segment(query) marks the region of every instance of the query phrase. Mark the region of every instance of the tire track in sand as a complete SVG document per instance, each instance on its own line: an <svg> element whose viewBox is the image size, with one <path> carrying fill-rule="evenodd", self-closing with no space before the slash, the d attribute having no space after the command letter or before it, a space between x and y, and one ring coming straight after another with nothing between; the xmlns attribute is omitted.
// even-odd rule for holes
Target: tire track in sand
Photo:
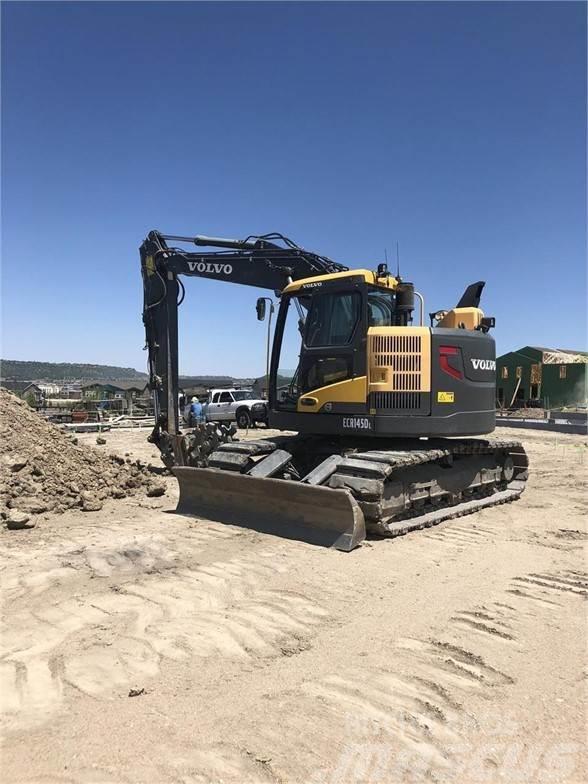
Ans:
<svg viewBox="0 0 588 784"><path fill-rule="evenodd" d="M273 759L272 766L281 780L288 781L303 769L312 784L339 784L346 781L383 782L458 780L463 749L472 749L470 739L491 721L500 733L502 706L517 681L514 673L526 671L523 662L530 641L536 636L537 624L560 613L560 605L539 603L530 607L527 598L512 593L511 586L521 584L515 579L488 601L455 611L440 635L426 639L405 637L386 645L385 664L370 665L370 654L366 654L364 667L352 666L303 681L298 689L267 696L266 720L262 729L262 751ZM540 582L549 583L549 590L574 602L582 595L584 575L578 572L541 573ZM287 738L296 737L296 765L292 767ZM239 738L240 729L238 724L233 725L234 737Z"/></svg>
<svg viewBox="0 0 588 784"><path fill-rule="evenodd" d="M489 700L496 689L506 689L515 682L510 674L491 664L482 656L450 640L402 638L391 645L383 668L353 666L302 683L299 690L268 697L269 703L263 715L270 715L273 710L280 721L267 720L262 728L264 754L273 759L272 766L280 780L290 781L295 774L291 764L288 738L296 737L296 770L304 769L308 773L307 780L313 783L358 781L373 782L401 781L401 774L393 768L396 763L405 764L407 760L418 761L420 774L426 780L434 770L448 770L452 764L452 749L462 745L464 729L476 724L466 708L473 697ZM231 730L237 739L240 733L241 719Z"/></svg>
<svg viewBox="0 0 588 784"><path fill-rule="evenodd" d="M192 569L178 567L177 555L153 544L134 542L114 548L92 548L82 556L95 579L85 582L91 592L69 597L67 576L75 577L80 567L60 573L58 599L52 575L46 589L10 617L10 626L1 639L0 683L5 726L34 726L60 707L69 686L94 697L104 696L158 675L162 660L217 656L243 661L253 656L291 655L307 648L316 629L327 618L327 612L302 594L280 588L281 567L270 552L209 563Z"/></svg>
<svg viewBox="0 0 588 784"><path fill-rule="evenodd" d="M558 572L531 573L513 578L508 593L519 598L530 600L536 607L541 605L555 607L561 607L566 598L577 596L585 599L588 595L588 574L582 571L565 570Z"/></svg>
<svg viewBox="0 0 588 784"><path fill-rule="evenodd" d="M67 773L26 777L27 784L162 784L204 784L210 782L248 784L270 784L276 781L266 760L225 742L213 745L188 748L177 747L173 756L169 755L167 748L154 749L150 759L134 760L128 763L120 760L116 766L86 766L82 760L69 765ZM2 784L11 784L15 779L4 779Z"/></svg>

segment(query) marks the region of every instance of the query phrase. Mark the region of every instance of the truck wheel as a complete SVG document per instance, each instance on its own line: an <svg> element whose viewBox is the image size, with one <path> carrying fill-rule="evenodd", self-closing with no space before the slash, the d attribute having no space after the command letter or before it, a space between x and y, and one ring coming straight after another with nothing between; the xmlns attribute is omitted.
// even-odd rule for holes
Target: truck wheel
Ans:
<svg viewBox="0 0 588 784"><path fill-rule="evenodd" d="M244 409L238 411L236 415L236 420L238 428L243 429L248 429L252 423L250 414L248 410Z"/></svg>

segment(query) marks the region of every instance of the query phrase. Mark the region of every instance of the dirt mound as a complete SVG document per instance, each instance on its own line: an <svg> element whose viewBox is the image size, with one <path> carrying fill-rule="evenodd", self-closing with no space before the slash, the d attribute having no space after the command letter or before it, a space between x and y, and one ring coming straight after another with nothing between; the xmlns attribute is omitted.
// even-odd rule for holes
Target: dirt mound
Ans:
<svg viewBox="0 0 588 784"><path fill-rule="evenodd" d="M2 455L0 461L0 513L6 521L47 512L60 513L70 508L79 507L85 511L98 511L106 498L121 498L127 495L141 492L150 495L163 495L166 485L138 461L131 465L118 455L106 455L93 448L77 446L68 435L43 419L23 401L0 388L0 437L2 444Z"/></svg>

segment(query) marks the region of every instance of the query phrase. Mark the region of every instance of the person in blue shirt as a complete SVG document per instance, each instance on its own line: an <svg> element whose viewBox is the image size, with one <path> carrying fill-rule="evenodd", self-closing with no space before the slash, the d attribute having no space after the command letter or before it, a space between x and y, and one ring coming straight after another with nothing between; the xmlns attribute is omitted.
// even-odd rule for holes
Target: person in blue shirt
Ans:
<svg viewBox="0 0 588 784"><path fill-rule="evenodd" d="M191 425L193 426L200 423L204 421L202 404L199 402L198 398L194 396L191 401L190 411L190 415Z"/></svg>

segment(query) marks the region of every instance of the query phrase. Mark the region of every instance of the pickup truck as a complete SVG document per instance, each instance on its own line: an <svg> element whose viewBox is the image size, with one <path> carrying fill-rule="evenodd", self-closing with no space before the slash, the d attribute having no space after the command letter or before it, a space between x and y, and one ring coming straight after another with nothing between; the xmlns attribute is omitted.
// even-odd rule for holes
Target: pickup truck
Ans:
<svg viewBox="0 0 588 784"><path fill-rule="evenodd" d="M244 429L259 423L267 423L267 402L255 397L251 390L237 389L211 389L209 395L209 402L203 405L203 413L207 421L221 421L225 422L236 421L238 427Z"/></svg>

